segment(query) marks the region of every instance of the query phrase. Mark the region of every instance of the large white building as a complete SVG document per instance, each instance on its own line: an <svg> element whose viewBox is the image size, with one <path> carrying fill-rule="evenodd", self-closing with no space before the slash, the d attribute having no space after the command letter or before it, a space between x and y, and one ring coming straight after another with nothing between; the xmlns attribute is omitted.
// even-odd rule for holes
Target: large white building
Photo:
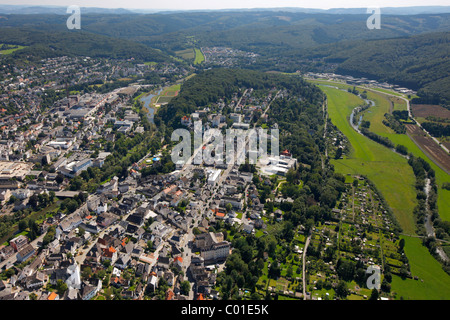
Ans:
<svg viewBox="0 0 450 320"><path fill-rule="evenodd" d="M285 156L281 155L282 156L272 156L259 160L259 164L261 168L262 173L267 175L271 175L275 174L285 176L289 169L295 167L296 163L297 163L297 159L289 156Z"/></svg>
<svg viewBox="0 0 450 320"><path fill-rule="evenodd" d="M209 170L208 171L208 181L207 179L208 184L214 186L217 182L220 176L222 170L218 170L213 169Z"/></svg>
<svg viewBox="0 0 450 320"><path fill-rule="evenodd" d="M210 232L198 235L197 235L194 241L194 245L200 250L200 256L204 259L205 263L213 263L226 260L226 259L230 253L231 247L230 243L223 240L223 233L218 233Z"/></svg>

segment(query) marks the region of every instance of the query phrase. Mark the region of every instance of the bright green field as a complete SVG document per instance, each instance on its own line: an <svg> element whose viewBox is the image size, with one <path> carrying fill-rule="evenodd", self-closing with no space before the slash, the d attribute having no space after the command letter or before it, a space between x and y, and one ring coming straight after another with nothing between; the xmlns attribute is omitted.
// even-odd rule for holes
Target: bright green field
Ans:
<svg viewBox="0 0 450 320"><path fill-rule="evenodd" d="M205 58L201 50L197 48L195 48L195 59L194 64L201 64L205 59Z"/></svg>
<svg viewBox="0 0 450 320"><path fill-rule="evenodd" d="M366 112L363 119L371 122L370 131L390 139L395 144L400 144L406 146L409 152L413 153L416 157L420 157L428 162L435 172L436 177L436 181L438 185L438 198L437 202L440 216L442 220L450 221L450 191L440 188L444 182L450 182L450 176L444 171L436 165L422 151L406 134L397 134L391 129L383 125L384 113L388 112L390 108L389 102L383 93L393 94L399 96L403 96L400 94L392 91L380 89L367 89L368 99L375 101L376 106L369 109L370 112ZM328 84L334 86L345 89L349 88L349 85L327 81L320 81L320 83ZM394 110L407 110L406 104L404 101L398 103L394 103ZM357 89L361 91L366 88L358 87ZM354 131L351 127L350 130ZM377 93L373 91L378 91Z"/></svg>
<svg viewBox="0 0 450 320"><path fill-rule="evenodd" d="M392 285L392 291L397 293L396 299L433 300L450 300L450 276L442 270L440 265L429 253L426 247L422 245L421 239L409 237L401 237L405 239L405 251L410 263L411 272L413 276L417 276L420 280L407 279L403 280L398 276L393 276Z"/></svg>
<svg viewBox="0 0 450 320"><path fill-rule="evenodd" d="M0 50L0 54L3 55L7 55L12 53L18 50L20 50L26 47L24 46L22 46L18 45L17 48L8 49L4 50Z"/></svg>
<svg viewBox="0 0 450 320"><path fill-rule="evenodd" d="M423 153L421 149L405 134L397 134L391 129L385 126L382 122L384 118L384 113L388 112L390 105L384 95L368 92L368 98L376 102L376 106L369 109L372 112L364 114L364 119L371 121L370 131L382 136L389 138L394 144L400 144L406 146L411 153L416 157L420 157L428 162L435 172L436 179L438 186L438 202L439 214L442 220L450 221L450 191L440 188L444 182L450 182L450 175L449 175L430 160L427 155ZM395 108L399 110L405 108L407 103L403 102L403 106L396 104Z"/></svg>
<svg viewBox="0 0 450 320"><path fill-rule="evenodd" d="M331 120L348 139L352 147L351 152L347 158L340 160L331 160L337 172L355 174L362 174L367 176L377 187L391 207L397 220L404 231L409 234L414 234L415 230L414 219L412 215L412 211L416 204L416 196L414 188L415 179L412 170L408 164L406 159L377 143L356 132L351 126L349 122L349 116L353 108L364 102L354 95L344 91L328 87L321 86L322 90L328 95L328 112Z"/></svg>
<svg viewBox="0 0 450 320"><path fill-rule="evenodd" d="M413 186L415 179L411 169L404 158L382 146L357 133L350 125L348 117L354 107L360 104L361 100L355 96L344 91L322 86L321 89L328 95L328 110L331 121L348 137L353 149L347 160L332 160L337 172L357 174L364 174L373 181L383 195L393 211L404 232L414 234L414 220L412 216L412 209L416 204L414 187ZM431 255L418 238L404 237L406 242L405 251L410 263L412 275L419 277L419 280L408 279L404 280L397 276L393 276L392 290L397 293L397 298L421 300L420 299L436 300L441 299L450 299L450 277L442 269L440 265ZM415 145L406 135L397 135L409 149L408 140L411 145L411 152Z"/></svg>
<svg viewBox="0 0 450 320"><path fill-rule="evenodd" d="M390 103L386 98L379 94L367 90L367 96L369 100L373 100L375 102L375 106L371 107L365 112L364 116L364 120L370 121L371 125L369 130L376 133L382 131L386 131L390 133L394 133L393 130L385 126L382 122L385 119L384 116L385 113L389 113L390 109Z"/></svg>

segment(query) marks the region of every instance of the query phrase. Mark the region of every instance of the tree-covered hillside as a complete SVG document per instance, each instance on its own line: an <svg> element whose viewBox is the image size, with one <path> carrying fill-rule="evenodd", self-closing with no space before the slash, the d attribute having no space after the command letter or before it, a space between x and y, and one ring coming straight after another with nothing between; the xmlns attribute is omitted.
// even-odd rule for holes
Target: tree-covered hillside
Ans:
<svg viewBox="0 0 450 320"><path fill-rule="evenodd" d="M449 102L450 96L448 89L450 85L450 57L449 53L450 41L450 31L440 33L431 33L404 38L388 39L382 40L343 42L319 47L304 53L303 57L311 60L320 59L328 63L337 63L336 73L357 76L361 76L393 83L419 91L419 95L429 99L424 102L439 103L439 96Z"/></svg>
<svg viewBox="0 0 450 320"><path fill-rule="evenodd" d="M168 105L160 108L155 118L155 124L165 123L168 127L175 128L181 126L180 121L181 117L188 115L200 108L216 102L220 99L229 100L232 98L232 94L237 92L243 88L251 88L255 89L270 88L281 86L293 90L304 98L304 104L317 104L322 100L322 95L319 89L309 84L301 79L278 74L265 73L257 71L238 69L214 69L204 71L184 83L178 96L172 99Z"/></svg>
<svg viewBox="0 0 450 320"><path fill-rule="evenodd" d="M26 48L15 52L11 58L17 61L23 58L40 60L44 58L65 55L89 56L99 58L111 58L128 59L133 58L137 61L152 61L159 62L171 60L166 54L139 43L123 39L118 39L86 32L82 30L78 31L59 31L41 30L28 27L26 28L0 28L0 43L14 44L26 46Z"/></svg>

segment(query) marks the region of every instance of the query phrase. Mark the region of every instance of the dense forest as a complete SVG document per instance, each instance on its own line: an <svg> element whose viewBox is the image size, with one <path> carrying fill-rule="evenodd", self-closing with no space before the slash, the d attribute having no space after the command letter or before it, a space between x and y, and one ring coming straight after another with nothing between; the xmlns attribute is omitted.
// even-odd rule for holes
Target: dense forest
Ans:
<svg viewBox="0 0 450 320"><path fill-rule="evenodd" d="M450 57L448 53L450 42L450 32L437 32L403 38L367 41L347 41L318 47L302 54L303 59L309 60L318 59L324 63L337 64L336 73L368 78L397 84L418 91L418 95L426 98L420 101L439 103L440 98L450 102L450 94L448 90L450 83Z"/></svg>
<svg viewBox="0 0 450 320"><path fill-rule="evenodd" d="M171 58L159 51L138 43L132 41L93 34L82 31L72 32L67 30L59 31L42 30L31 28L0 28L0 43L20 45L27 47L17 51L7 57L15 62L26 60L38 61L45 58L54 57L65 55L70 56L88 56L96 58L127 59L133 58L138 62L152 61L156 62L171 61Z"/></svg>
<svg viewBox="0 0 450 320"><path fill-rule="evenodd" d="M71 54L88 55L93 57L134 58L140 61L165 61L178 50L206 46L224 46L257 53L261 56L251 68L259 70L274 70L292 72L297 70L308 71L326 71L365 77L389 82L418 91L422 103L444 103L450 100L448 90L450 79L448 73L450 62L448 53L450 22L450 14L383 15L382 29L370 31L366 26L367 14L347 14L313 13L263 10L259 11L225 12L194 12L155 14L101 14L89 13L83 14L82 30L68 32L66 25L67 15L47 14L11 14L0 20L0 43L27 45L27 49L16 51L15 56L39 55L43 57L59 54Z"/></svg>
<svg viewBox="0 0 450 320"><path fill-rule="evenodd" d="M299 78L290 77L279 74L272 74L249 70L239 69L212 69L200 72L197 76L190 79L184 83L178 96L171 100L169 104L161 108L155 117L155 123L159 126L162 122L169 127L174 128L181 126L179 123L182 116L190 114L196 110L205 107L222 99L229 101L233 93L239 92L242 88L267 89L279 86L293 90L311 104L317 104L319 97L321 97L320 91Z"/></svg>

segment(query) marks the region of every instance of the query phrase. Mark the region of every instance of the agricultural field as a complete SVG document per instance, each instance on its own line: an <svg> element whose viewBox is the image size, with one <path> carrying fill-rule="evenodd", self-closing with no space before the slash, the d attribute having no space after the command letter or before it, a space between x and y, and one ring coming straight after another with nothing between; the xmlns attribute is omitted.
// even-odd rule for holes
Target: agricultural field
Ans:
<svg viewBox="0 0 450 320"><path fill-rule="evenodd" d="M442 219L450 221L450 191L440 188L444 182L450 182L450 176L441 167L446 168L449 172L450 164L450 158L446 152L439 147L433 140L424 134L418 126L413 124L405 124L408 135L395 133L392 129L385 126L382 122L384 113L386 112L387 106L385 102L388 99L394 102L394 110L406 110L406 102L400 98L384 96L386 99L378 99L384 106L384 108L369 108L370 113L370 117L366 117L369 113L365 115L364 119L371 120L370 130L378 135L389 138L395 145L400 144L406 146L411 153L416 157L420 157L428 162L435 172L438 186L438 203L439 213ZM439 159L440 166L435 164L426 153L434 155L435 162Z"/></svg>
<svg viewBox="0 0 450 320"><path fill-rule="evenodd" d="M0 55L6 55L11 54L14 52L18 50L24 49L25 47L26 46L16 45L4 44L0 44Z"/></svg>
<svg viewBox="0 0 450 320"><path fill-rule="evenodd" d="M426 123L431 124L439 126L450 126L450 110L447 109L439 105L412 104L411 107L412 113L415 119L421 124ZM443 134L440 136L436 134L436 138L448 149L450 149L450 136Z"/></svg>
<svg viewBox="0 0 450 320"><path fill-rule="evenodd" d="M432 117L446 119L450 119L450 111L439 105L435 105L415 104L411 104L411 111L414 117L417 118L423 118Z"/></svg>
<svg viewBox="0 0 450 320"><path fill-rule="evenodd" d="M410 268L413 278L409 278L403 279L399 276L393 275L392 286L396 299L434 300L448 300L450 293L450 276L442 270L440 265L428 252L427 248L422 245L422 240L418 238L402 236L405 241L405 255L409 258Z"/></svg>
<svg viewBox="0 0 450 320"><path fill-rule="evenodd" d="M400 274L400 268L407 269L406 261L399 251L399 238L392 233L393 223L388 215L377 193L364 178L357 176L347 176L346 190L333 211L336 217L335 221L328 222L315 228L310 245L314 248L312 256L307 255L307 272L309 280L307 291L311 293L312 297L318 299L329 299L335 297L335 289L339 279L345 279L349 292L347 299L352 300L368 299L372 291L366 287L364 272L370 265L379 266L386 271L389 267L389 273ZM339 260L346 261L349 267L348 274L343 272L343 267L339 267ZM388 297L393 297L386 289L381 296ZM321 252L320 256L324 261L317 260L317 252ZM357 181L356 186L353 181Z"/></svg>
<svg viewBox="0 0 450 320"><path fill-rule="evenodd" d="M188 48L188 49L177 51L175 53L176 57L183 59L185 61L192 62L195 64L193 65L201 64L205 59L205 58L202 52L199 48Z"/></svg>
<svg viewBox="0 0 450 320"><path fill-rule="evenodd" d="M178 51L175 52L176 56L177 56L183 59L184 60L190 61L195 59L196 53L193 48L191 48L187 49Z"/></svg>
<svg viewBox="0 0 450 320"><path fill-rule="evenodd" d="M201 64L204 60L205 62L205 58L201 50L197 48L195 48L195 57L194 64Z"/></svg>

